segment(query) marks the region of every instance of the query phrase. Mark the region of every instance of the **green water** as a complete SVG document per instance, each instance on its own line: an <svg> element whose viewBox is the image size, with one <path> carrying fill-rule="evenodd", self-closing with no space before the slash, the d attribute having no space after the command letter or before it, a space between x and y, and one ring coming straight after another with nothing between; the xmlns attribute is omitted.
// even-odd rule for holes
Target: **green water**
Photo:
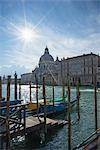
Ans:
<svg viewBox="0 0 100 150"><path fill-rule="evenodd" d="M81 87L80 90L81 95L80 98L80 115L81 117L79 123L77 120L77 113L75 109L75 107L71 114L72 124L72 130L71 128L72 134L72 148L83 141L85 139L95 130L95 124L94 119L95 121L94 106L94 90L90 88L86 87ZM40 145L36 148L35 149L38 150L38 149L43 150L66 150L68 149L68 145L67 136L68 136L67 131L67 125L66 125L62 128L61 128L53 133L54 134L51 134L45 146L41 147L43 146ZM20 137L19 141L15 142L16 143L12 142L17 146L12 146L13 149L34 149L34 148L33 146L35 142L31 139L30 144L31 142L31 145L26 146L22 137L21 139ZM23 102L29 101L29 86L22 86L22 99L25 101ZM98 103L98 127L100 127L100 92L97 93ZM61 87L55 87L55 97L61 97L62 91ZM46 87L46 94L47 98L52 98L52 87ZM73 88L71 90L71 95L74 96L75 96L76 92L76 90L77 89ZM15 87L11 86L11 99L13 99L14 88ZM39 90L39 98L42 98L42 86ZM32 93L32 97L34 101L35 99L35 89L33 89ZM57 118L64 119L67 117L63 115L59 116ZM5 90L3 90L3 96L5 96L6 95ZM6 89L6 87L5 85L3 89ZM32 144L33 143L33 145Z"/></svg>

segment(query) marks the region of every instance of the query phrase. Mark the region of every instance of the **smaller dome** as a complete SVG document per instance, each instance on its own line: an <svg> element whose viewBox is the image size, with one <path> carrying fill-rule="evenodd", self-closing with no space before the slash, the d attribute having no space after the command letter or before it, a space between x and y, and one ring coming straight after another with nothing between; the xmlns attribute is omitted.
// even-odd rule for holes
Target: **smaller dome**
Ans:
<svg viewBox="0 0 100 150"><path fill-rule="evenodd" d="M49 51L47 47L46 46L44 54L40 57L39 64L42 62L49 61L54 61L53 57L49 54Z"/></svg>

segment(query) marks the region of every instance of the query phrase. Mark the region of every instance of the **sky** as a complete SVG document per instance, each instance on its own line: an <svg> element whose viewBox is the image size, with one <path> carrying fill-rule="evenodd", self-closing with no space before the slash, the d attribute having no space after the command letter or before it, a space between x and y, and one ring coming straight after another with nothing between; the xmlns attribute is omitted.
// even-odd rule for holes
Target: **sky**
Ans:
<svg viewBox="0 0 100 150"><path fill-rule="evenodd" d="M51 55L56 59L57 55L59 59L64 58L85 54L92 52L96 54L100 54L100 0L0 0L0 75L9 75L7 74L13 75L16 70L18 75L32 71L38 64L40 56L43 55L45 47L47 46Z"/></svg>

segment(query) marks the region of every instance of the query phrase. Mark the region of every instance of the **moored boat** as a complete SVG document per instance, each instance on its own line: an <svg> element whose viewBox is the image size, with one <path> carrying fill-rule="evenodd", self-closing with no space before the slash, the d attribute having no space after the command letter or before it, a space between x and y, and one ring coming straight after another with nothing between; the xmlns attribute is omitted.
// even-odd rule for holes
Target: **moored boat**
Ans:
<svg viewBox="0 0 100 150"><path fill-rule="evenodd" d="M48 102L50 103L46 104L46 111L47 113L51 113L52 111L52 113L57 112L61 112L68 108L68 102L67 101L63 102L65 101L61 101L57 100L59 101L54 102L54 106L53 107L53 102ZM77 101L77 98L72 98L74 99L71 99L70 105L71 107L75 105ZM43 113L44 111L44 105L43 103L40 107L40 113Z"/></svg>

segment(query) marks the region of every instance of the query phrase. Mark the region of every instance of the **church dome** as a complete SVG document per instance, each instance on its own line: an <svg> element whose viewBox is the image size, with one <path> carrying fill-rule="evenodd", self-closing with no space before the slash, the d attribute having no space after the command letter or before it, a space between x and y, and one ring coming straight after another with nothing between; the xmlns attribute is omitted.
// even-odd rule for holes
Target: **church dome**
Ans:
<svg viewBox="0 0 100 150"><path fill-rule="evenodd" d="M45 62L50 61L54 61L54 59L49 53L49 51L47 47L46 46L44 54L40 57L39 64L42 62L44 62L47 61Z"/></svg>

